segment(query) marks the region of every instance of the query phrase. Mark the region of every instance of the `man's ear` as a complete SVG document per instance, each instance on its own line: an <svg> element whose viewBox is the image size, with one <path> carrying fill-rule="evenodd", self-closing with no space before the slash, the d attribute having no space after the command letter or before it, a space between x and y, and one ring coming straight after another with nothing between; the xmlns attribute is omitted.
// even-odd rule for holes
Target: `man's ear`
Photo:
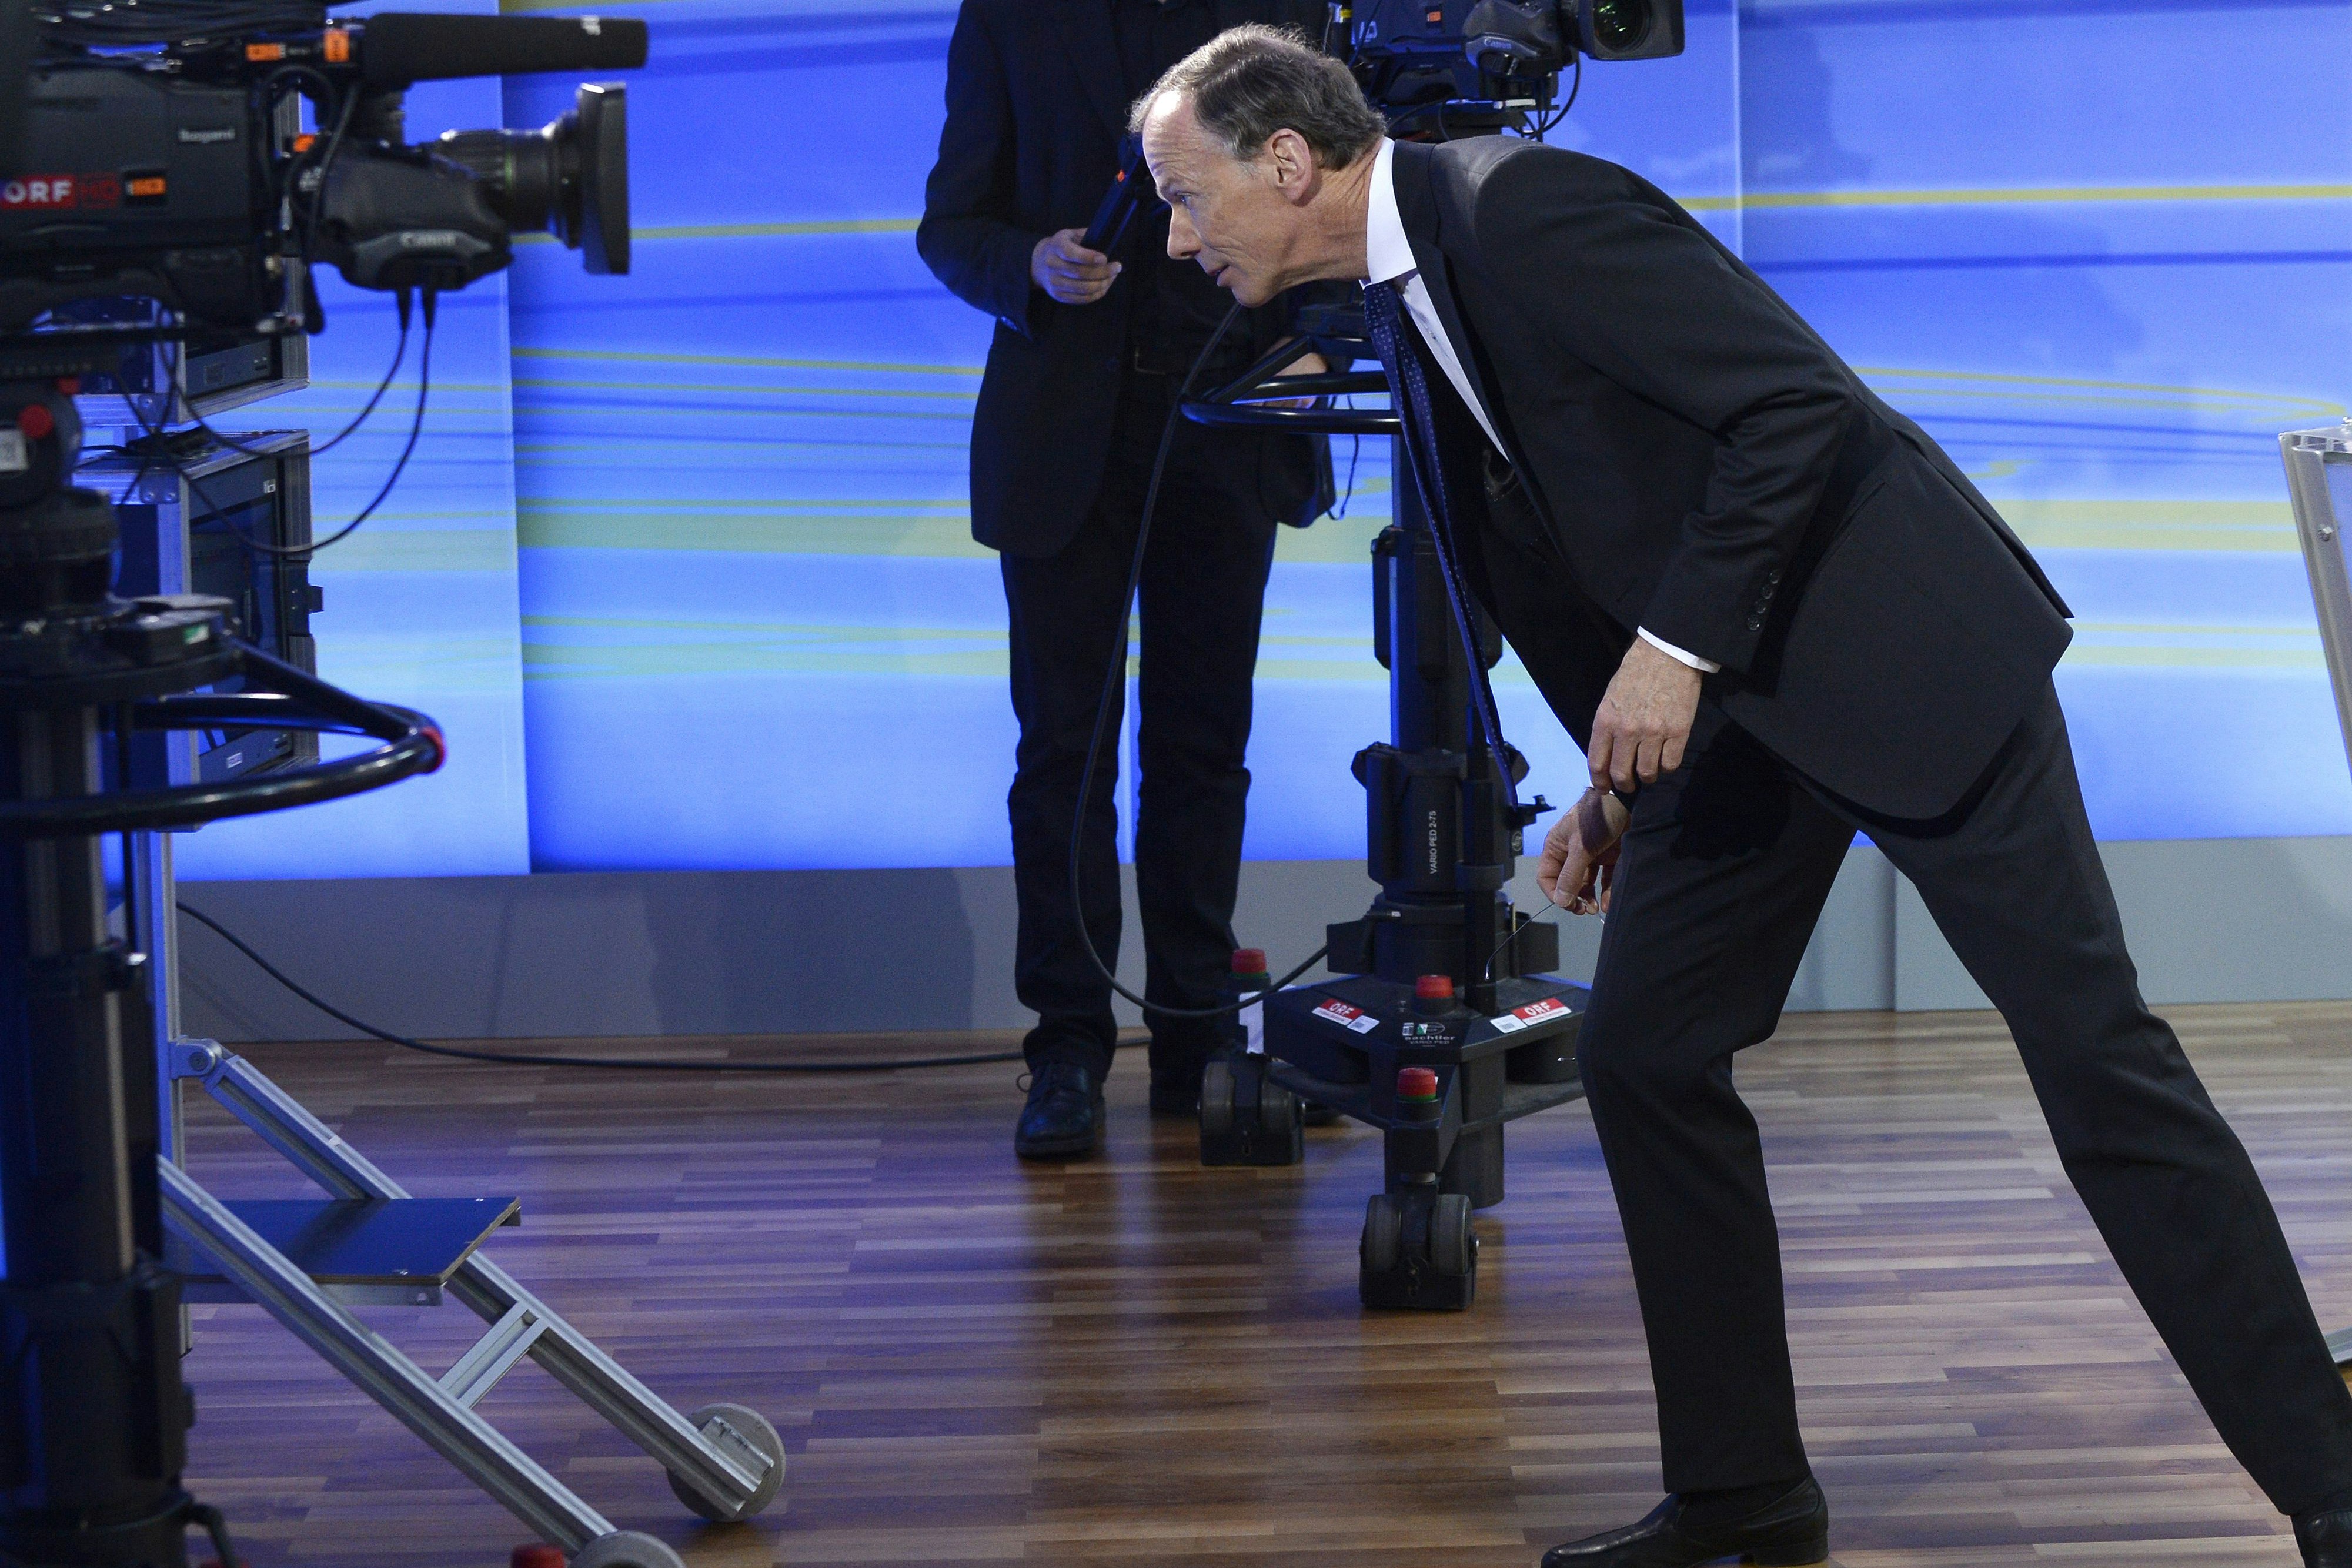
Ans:
<svg viewBox="0 0 2352 1568"><path fill-rule="evenodd" d="M1318 183L1319 171L1315 162L1312 147L1299 132L1286 128L1273 132L1265 144L1277 191L1293 205L1303 205L1310 199Z"/></svg>

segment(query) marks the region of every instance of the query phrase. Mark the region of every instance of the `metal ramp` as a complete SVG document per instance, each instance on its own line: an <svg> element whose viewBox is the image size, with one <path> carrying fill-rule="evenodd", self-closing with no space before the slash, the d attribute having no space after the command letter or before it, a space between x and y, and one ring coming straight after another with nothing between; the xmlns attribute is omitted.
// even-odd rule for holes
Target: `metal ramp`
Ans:
<svg viewBox="0 0 2352 1568"><path fill-rule="evenodd" d="M520 1218L515 1198L417 1199L245 1060L213 1041L178 1038L176 925L169 838L138 834L140 925L152 947L164 1156L159 1161L163 1221L192 1300L255 1302L541 1536L571 1553L572 1568L683 1568L674 1550L656 1537L615 1527L499 1431L477 1407L505 1375L528 1357L662 1465L684 1506L709 1521L736 1521L756 1515L776 1496L785 1470L782 1443L770 1421L742 1405L712 1404L683 1416L479 1250L499 1228ZM331 1196L323 1199L226 1203L210 1195L180 1166L179 1094L194 1082ZM352 1313L355 1304L438 1305L446 1292L478 1314L489 1327L474 1347L437 1378Z"/></svg>

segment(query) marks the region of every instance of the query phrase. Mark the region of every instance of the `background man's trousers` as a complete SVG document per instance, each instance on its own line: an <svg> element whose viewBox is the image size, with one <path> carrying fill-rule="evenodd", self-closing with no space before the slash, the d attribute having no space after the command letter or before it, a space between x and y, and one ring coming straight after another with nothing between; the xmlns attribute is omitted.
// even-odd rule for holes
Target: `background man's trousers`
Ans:
<svg viewBox="0 0 2352 1568"><path fill-rule="evenodd" d="M1954 950L2009 1022L2066 1169L2130 1284L2231 1450L2283 1512L2352 1505L2352 1397L2335 1371L2270 1203L2241 1145L2213 1107L2168 1027L2146 1009L2084 809L2055 690L2048 690L1955 810L1932 823L1878 819L1813 788L1705 701L1684 767L1641 793L1624 844L1579 1059L1623 1221L1649 1342L1670 1491L1753 1485L1804 1472L1786 1338L1778 1242L1756 1124L1733 1088L1733 1054L1770 1036L1820 911L1857 828L1913 881Z"/></svg>
<svg viewBox="0 0 2352 1568"><path fill-rule="evenodd" d="M1261 612L1276 525L1261 497L1258 435L1213 431L1181 422L1161 485L1139 588L1139 782L1135 862L1147 962L1146 996L1171 1006L1208 1007L1221 1001L1234 943L1232 928L1249 777L1244 764ZM1011 688L1021 733L1009 801L1018 904L1016 995L1041 1017L1024 1049L1032 1067L1060 1060L1107 1071L1116 1034L1109 991L1080 947L1070 905L1069 845L1087 741L1126 613L1123 599L1147 485L1177 377L1129 374L1107 472L1093 508L1071 542L1051 558L1001 558L1010 617ZM1105 964L1115 967L1122 927L1114 807L1121 706L1114 706L1092 780L1083 852L1087 930ZM1196 1071L1216 1036L1214 1020L1153 1020L1153 1068L1163 1072Z"/></svg>

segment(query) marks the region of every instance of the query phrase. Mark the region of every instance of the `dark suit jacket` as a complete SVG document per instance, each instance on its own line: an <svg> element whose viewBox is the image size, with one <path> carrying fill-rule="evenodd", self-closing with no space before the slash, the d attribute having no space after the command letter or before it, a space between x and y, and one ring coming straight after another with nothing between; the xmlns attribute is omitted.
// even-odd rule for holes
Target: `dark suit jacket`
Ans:
<svg viewBox="0 0 2352 1568"><path fill-rule="evenodd" d="M1876 397L1795 311L1672 199L1621 166L1528 141L1481 137L1436 146L1399 144L1394 167L1400 212L1433 301L1478 382L1518 482L1496 495L1475 482L1484 440L1442 373L1431 377L1452 503L1505 533L1537 531L1563 559L1578 597L1544 625L1507 591L1493 595L1498 619L1579 742L1588 741L1593 709L1636 627L1725 666L1706 688L1730 716L1792 766L1853 803L1902 819L1933 818L1954 807L2035 699L2071 636L2066 608L2000 516L1929 437Z"/></svg>
<svg viewBox="0 0 2352 1568"><path fill-rule="evenodd" d="M971 451L973 537L983 545L1020 555L1049 556L1068 541L1094 499L1108 451L1128 334L1129 295L1123 278L1104 299L1079 308L1058 305L1034 286L1028 272L1033 247L1049 233L1087 224L1118 172L1118 149L1129 110L1108 0L964 0L950 45L946 120L916 244L927 265L955 295L998 319L975 413ZM1236 459L1259 464L1261 494L1271 515L1302 526L1316 515L1328 465L1324 443L1313 437L1233 433ZM1324 18L1321 0L1215 0L1218 29L1250 21L1295 24L1318 34ZM1244 347L1263 352L1287 331L1288 309L1279 301L1249 313Z"/></svg>

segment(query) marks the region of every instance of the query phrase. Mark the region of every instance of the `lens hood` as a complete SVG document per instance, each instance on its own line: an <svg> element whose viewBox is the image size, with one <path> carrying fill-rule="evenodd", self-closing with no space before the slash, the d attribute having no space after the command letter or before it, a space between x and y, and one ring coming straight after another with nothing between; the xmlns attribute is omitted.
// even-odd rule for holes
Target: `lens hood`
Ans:
<svg viewBox="0 0 2352 1568"><path fill-rule="evenodd" d="M576 96L579 216L572 241L583 248L584 269L591 274L625 276L629 270L631 240L626 138L626 99L625 83L582 83Z"/></svg>

